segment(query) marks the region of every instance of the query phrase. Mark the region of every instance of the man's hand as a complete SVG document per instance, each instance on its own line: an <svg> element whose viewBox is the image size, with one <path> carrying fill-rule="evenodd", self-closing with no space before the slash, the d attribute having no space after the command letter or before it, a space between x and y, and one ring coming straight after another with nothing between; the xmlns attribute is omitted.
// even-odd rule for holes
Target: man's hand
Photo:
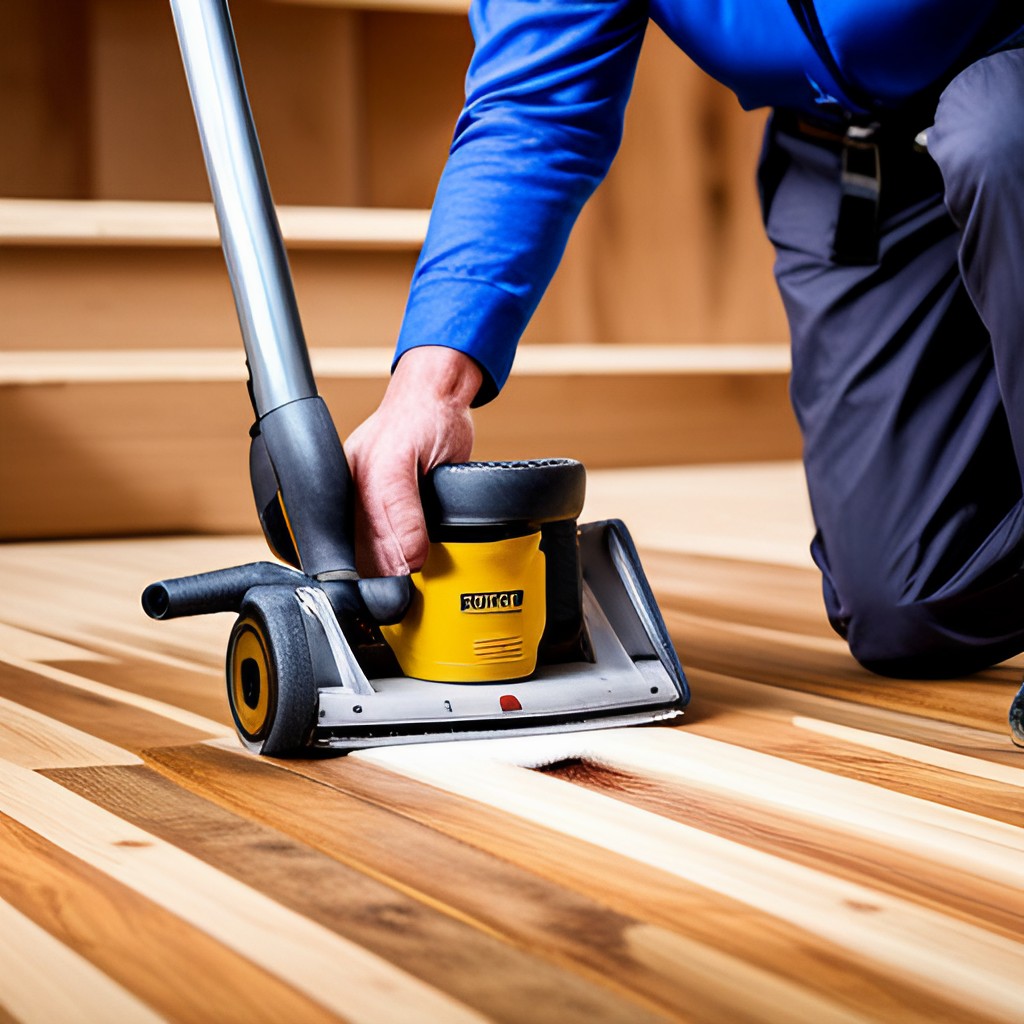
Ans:
<svg viewBox="0 0 1024 1024"><path fill-rule="evenodd" d="M422 567L429 544L419 494L419 475L442 463L467 461L473 446L473 425L469 407L482 384L482 372L471 358L456 350L434 346L409 349L399 361L380 406L343 444L357 491L357 546L360 576L403 575Z"/></svg>

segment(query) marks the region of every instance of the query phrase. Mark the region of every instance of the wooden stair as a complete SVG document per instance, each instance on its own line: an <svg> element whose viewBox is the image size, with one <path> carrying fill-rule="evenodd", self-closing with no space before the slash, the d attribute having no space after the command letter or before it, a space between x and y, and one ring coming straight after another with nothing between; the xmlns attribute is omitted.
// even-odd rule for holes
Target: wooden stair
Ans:
<svg viewBox="0 0 1024 1024"><path fill-rule="evenodd" d="M236 343L238 327L212 206L208 203L51 200L0 200L0 301L5 313L0 329L0 349L144 349L220 346ZM391 344L397 333L411 274L426 228L428 211L354 208L282 207L279 214L308 340L314 344Z"/></svg>
<svg viewBox="0 0 1024 1024"><path fill-rule="evenodd" d="M244 530L253 527L246 452L250 420L238 326L169 15L163 6L111 0L9 0L0 26L0 58L12 72L0 87L0 111L13 124L0 176L0 368L0 539ZM562 266L526 334L511 381L498 401L477 413L477 458L572 455L593 468L793 458L800 447L786 397L787 361L765 241L759 236L751 171L760 128L652 30L639 71L626 140L612 173L580 220ZM382 394L437 176L458 109L470 43L462 0L232 0L236 33L320 388L344 437L373 409ZM681 125L678 136L659 129L665 122ZM52 31L58 5L62 30Z"/></svg>
<svg viewBox="0 0 1024 1024"><path fill-rule="evenodd" d="M235 349L155 349L143 350L0 352L0 537L17 538L195 531L234 532L250 529L254 522L247 478L247 432L252 416L245 390L244 356ZM767 346L729 347L543 346L522 347L511 381L497 402L476 412L478 458L576 457L591 467L793 458L800 447L786 399L788 361L784 348ZM312 360L321 390L343 437L372 411L385 388L392 354L390 348L313 349Z"/></svg>

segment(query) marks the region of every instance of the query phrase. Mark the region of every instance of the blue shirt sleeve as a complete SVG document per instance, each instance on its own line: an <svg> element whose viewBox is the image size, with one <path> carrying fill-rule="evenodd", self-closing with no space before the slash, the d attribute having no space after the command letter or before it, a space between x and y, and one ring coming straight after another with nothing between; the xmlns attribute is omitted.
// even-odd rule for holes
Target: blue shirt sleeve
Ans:
<svg viewBox="0 0 1024 1024"><path fill-rule="evenodd" d="M647 0L474 0L469 18L477 46L466 81L466 100L436 196L425 243L415 271L394 361L414 346L439 344L466 352L482 367L486 379L476 404L490 400L502 387L512 366L516 345L561 258L571 228L583 204L604 177L621 141L623 118L648 17Z"/></svg>

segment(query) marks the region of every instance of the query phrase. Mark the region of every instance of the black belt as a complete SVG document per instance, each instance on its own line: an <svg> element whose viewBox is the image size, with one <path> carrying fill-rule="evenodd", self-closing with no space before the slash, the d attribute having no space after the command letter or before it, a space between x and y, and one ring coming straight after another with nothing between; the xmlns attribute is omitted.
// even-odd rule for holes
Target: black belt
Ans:
<svg viewBox="0 0 1024 1024"><path fill-rule="evenodd" d="M839 152L841 159L840 198L831 256L834 262L849 265L871 265L878 261L882 173L881 146L923 150L920 134L927 118L886 117L884 121L853 117L817 118L794 111L780 110L773 115L773 124L776 130L801 137Z"/></svg>

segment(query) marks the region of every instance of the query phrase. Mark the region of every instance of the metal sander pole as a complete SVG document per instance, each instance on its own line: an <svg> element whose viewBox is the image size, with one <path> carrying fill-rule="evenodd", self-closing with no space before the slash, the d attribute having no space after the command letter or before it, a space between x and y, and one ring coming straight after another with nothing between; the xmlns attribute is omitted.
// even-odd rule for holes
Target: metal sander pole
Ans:
<svg viewBox="0 0 1024 1024"><path fill-rule="evenodd" d="M170 0L200 137L250 371L254 408L259 418L281 406L317 394L297 306L290 271L247 96L226 0Z"/></svg>

